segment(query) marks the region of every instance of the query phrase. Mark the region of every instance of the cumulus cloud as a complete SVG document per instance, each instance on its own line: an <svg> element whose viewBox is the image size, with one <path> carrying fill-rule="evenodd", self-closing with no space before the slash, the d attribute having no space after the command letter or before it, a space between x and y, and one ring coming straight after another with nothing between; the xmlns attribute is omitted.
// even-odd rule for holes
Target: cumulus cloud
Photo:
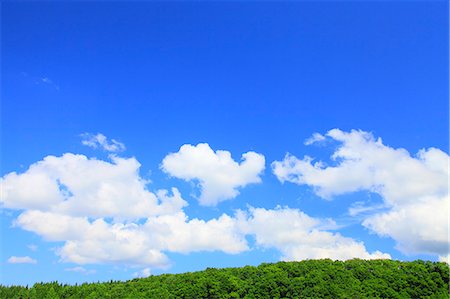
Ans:
<svg viewBox="0 0 450 299"><path fill-rule="evenodd" d="M141 278L149 277L151 274L151 269L149 268L146 268L142 269L142 270L138 272L134 272L133 275L134 277Z"/></svg>
<svg viewBox="0 0 450 299"><path fill-rule="evenodd" d="M108 140L108 138L104 135L100 133L93 135L95 134L87 133L83 133L82 135L81 133L82 140L82 144L90 147L94 149L100 148L101 149L108 152L121 152L125 150L126 148L124 144L115 140L115 139Z"/></svg>
<svg viewBox="0 0 450 299"><path fill-rule="evenodd" d="M28 256L19 257L15 256L11 256L7 261L8 263L15 264L36 264L37 262L36 260Z"/></svg>
<svg viewBox="0 0 450 299"><path fill-rule="evenodd" d="M252 208L248 211L240 211L235 215L223 214L219 217L206 220L188 217L183 209L187 205L176 188L152 192L147 189L147 183L139 174L140 163L134 158L110 157L108 161L94 159L81 155L68 153L58 157L49 156L33 164L23 173L10 173L1 178L3 190L0 201L3 208L21 211L12 225L41 236L45 241L62 243L55 251L61 261L79 265L92 264L115 264L153 268L165 268L171 264L166 253L173 252L187 254L191 252L214 251L237 254L251 249L246 237L253 236L260 247L272 247L280 250L284 259L299 259L321 257L344 259L355 257L388 257L377 253L368 253L362 243L328 231L325 227L333 227L332 221L312 218L298 210L282 209L269 210ZM67 268L71 271L82 272L81 268ZM241 163L240 167L252 159L247 156L247 160Z"/></svg>
<svg viewBox="0 0 450 299"><path fill-rule="evenodd" d="M246 233L254 236L257 245L264 247L277 248L282 254L282 260L296 260L328 258L336 260L345 260L354 258L371 259L389 259L390 255L377 251L369 253L362 242L358 242L351 238L345 237L338 233L333 233L320 228L328 225L327 221L310 217L298 209L294 209L277 207L278 208L270 210L262 208L251 208L248 213L241 211L238 218L241 220L242 229Z"/></svg>
<svg viewBox="0 0 450 299"><path fill-rule="evenodd" d="M272 163L273 172L281 182L290 182L301 185L307 185L312 186L316 194L326 199L332 199L334 196L364 190L380 194L388 211L378 211L371 214L363 221L363 225L382 236L388 236L397 241L397 248L406 254L421 253L444 255L448 253L449 240L448 235L448 213L449 209L448 182L449 172L448 167L449 155L436 148L422 149L415 156L411 156L405 149L400 148L396 149L383 144L381 138L376 139L371 133L353 130L349 132L334 129L327 132L326 137L341 144L330 158L336 166L329 166L321 161L314 162L313 158L305 156L302 160L288 153L282 161L276 161Z"/></svg>
<svg viewBox="0 0 450 299"><path fill-rule="evenodd" d="M390 211L382 213L377 213L368 217L363 221L363 225L369 228L382 236L388 236L397 241L397 248L401 251L408 254L418 254L422 253L431 254L435 254L439 256L445 255L449 253L449 237L448 216L449 206L448 197L437 197L431 196L427 198L419 198L416 202L394 206Z"/></svg>
<svg viewBox="0 0 450 299"><path fill-rule="evenodd" d="M161 248L174 252L186 253L198 251L221 251L231 254L236 254L248 250L248 246L244 236L240 231L238 226L234 218L224 214L218 218L214 218L208 221L197 219L188 220L188 218L182 211L174 215L167 215L156 218L149 218L144 226L147 231L156 232L160 232L155 237L155 243L158 243Z"/></svg>
<svg viewBox="0 0 450 299"><path fill-rule="evenodd" d="M171 194L166 190L160 190L155 193L149 191L146 187L147 181L141 178L139 174L140 163L134 158L128 158L110 157L111 161L105 161L87 158L86 156L67 153L60 157L48 156L42 160L31 165L24 173L18 174L14 172L5 175L0 181L3 187L3 193L0 202L4 208L34 210L70 216L103 217L110 217L129 220L162 214L172 213L187 205L176 188L171 189Z"/></svg>
<svg viewBox="0 0 450 299"><path fill-rule="evenodd" d="M16 226L35 233L50 241L64 241L64 245L58 249L57 253L63 262L71 262L79 264L108 263L134 265L150 265L154 267L165 267L170 263L164 252L168 251L172 252L187 253L198 251L219 251L234 254L244 251L248 249L245 238L237 229L237 225L233 219L226 215L207 221L196 219L189 220L182 210L174 214L150 217L146 219L144 223L109 223L101 218L91 221L85 217L76 217L32 210L21 213L15 222Z"/></svg>
<svg viewBox="0 0 450 299"><path fill-rule="evenodd" d="M232 159L230 152L222 150L213 151L208 144L204 143L195 146L188 144L182 146L178 152L167 155L164 159L161 165L161 169L165 172L174 177L189 181L196 181L200 184L201 192L199 199L199 203L206 206L213 206L224 200L235 198L239 193L238 189L243 187L249 184L262 182L260 177L265 167L265 159L263 155L253 152L247 152L242 155L240 164Z"/></svg>

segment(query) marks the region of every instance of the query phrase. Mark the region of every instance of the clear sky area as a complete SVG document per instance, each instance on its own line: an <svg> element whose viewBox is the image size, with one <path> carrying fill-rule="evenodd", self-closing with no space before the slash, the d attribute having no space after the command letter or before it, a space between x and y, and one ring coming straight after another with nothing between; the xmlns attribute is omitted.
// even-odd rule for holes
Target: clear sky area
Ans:
<svg viewBox="0 0 450 299"><path fill-rule="evenodd" d="M201 270L210 267L237 267L269 262L327 258L344 261L351 258L447 261L449 256L448 202L449 152L449 1L377 1L225 2L1 1L1 224L0 283L8 285L58 280L69 283L129 279L151 275Z"/></svg>

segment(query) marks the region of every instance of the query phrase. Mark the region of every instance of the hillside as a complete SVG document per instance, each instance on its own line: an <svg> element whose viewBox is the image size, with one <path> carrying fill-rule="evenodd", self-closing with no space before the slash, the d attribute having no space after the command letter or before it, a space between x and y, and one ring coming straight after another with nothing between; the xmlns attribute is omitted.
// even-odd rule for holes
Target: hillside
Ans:
<svg viewBox="0 0 450 299"><path fill-rule="evenodd" d="M262 264L258 267L248 266L240 268L231 268L219 269L209 268L203 271L180 274L167 274L123 282L115 281L77 285L63 285L56 283L38 283L30 288L17 286L7 287L0 287L0 298L45 298L449 298L449 269L446 263L424 261L404 262L389 260L359 260L355 259L344 262L327 260L312 260L297 262L281 262L273 264Z"/></svg>

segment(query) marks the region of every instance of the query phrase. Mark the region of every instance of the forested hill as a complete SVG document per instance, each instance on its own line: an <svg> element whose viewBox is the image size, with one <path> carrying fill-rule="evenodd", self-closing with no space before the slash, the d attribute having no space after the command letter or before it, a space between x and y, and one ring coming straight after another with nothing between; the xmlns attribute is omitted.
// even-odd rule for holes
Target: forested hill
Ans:
<svg viewBox="0 0 450 299"><path fill-rule="evenodd" d="M102 283L87 283L79 285L63 285L56 283L37 283L31 288L15 286L11 287L0 287L0 298L62 298L449 298L449 269L446 263L422 261L404 262L389 260L374 260L368 261L355 259L344 262L327 260L311 260L299 262L281 262L273 264L262 264L258 267L248 266L240 268L208 269L198 272L179 274L167 274L123 282L113 281Z"/></svg>

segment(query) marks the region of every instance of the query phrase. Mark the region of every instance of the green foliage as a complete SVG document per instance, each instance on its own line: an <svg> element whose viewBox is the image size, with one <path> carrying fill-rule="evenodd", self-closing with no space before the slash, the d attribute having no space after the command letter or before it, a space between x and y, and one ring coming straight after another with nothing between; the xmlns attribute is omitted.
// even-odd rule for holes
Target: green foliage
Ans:
<svg viewBox="0 0 450 299"><path fill-rule="evenodd" d="M449 298L449 266L445 263L424 261L404 262L389 260L374 260L368 261L356 259L345 262L326 260L310 260L299 262L281 262L273 264L262 264L257 267L248 266L240 268L215 269L210 267L204 271L172 275L167 274L122 282L111 281L102 283L85 283L81 285L63 285L56 282L46 283L37 283L32 287L12 286L8 287L0 286L0 298L46 298L50 299L61 298L204 298L230 299L253 298L416 298Z"/></svg>

